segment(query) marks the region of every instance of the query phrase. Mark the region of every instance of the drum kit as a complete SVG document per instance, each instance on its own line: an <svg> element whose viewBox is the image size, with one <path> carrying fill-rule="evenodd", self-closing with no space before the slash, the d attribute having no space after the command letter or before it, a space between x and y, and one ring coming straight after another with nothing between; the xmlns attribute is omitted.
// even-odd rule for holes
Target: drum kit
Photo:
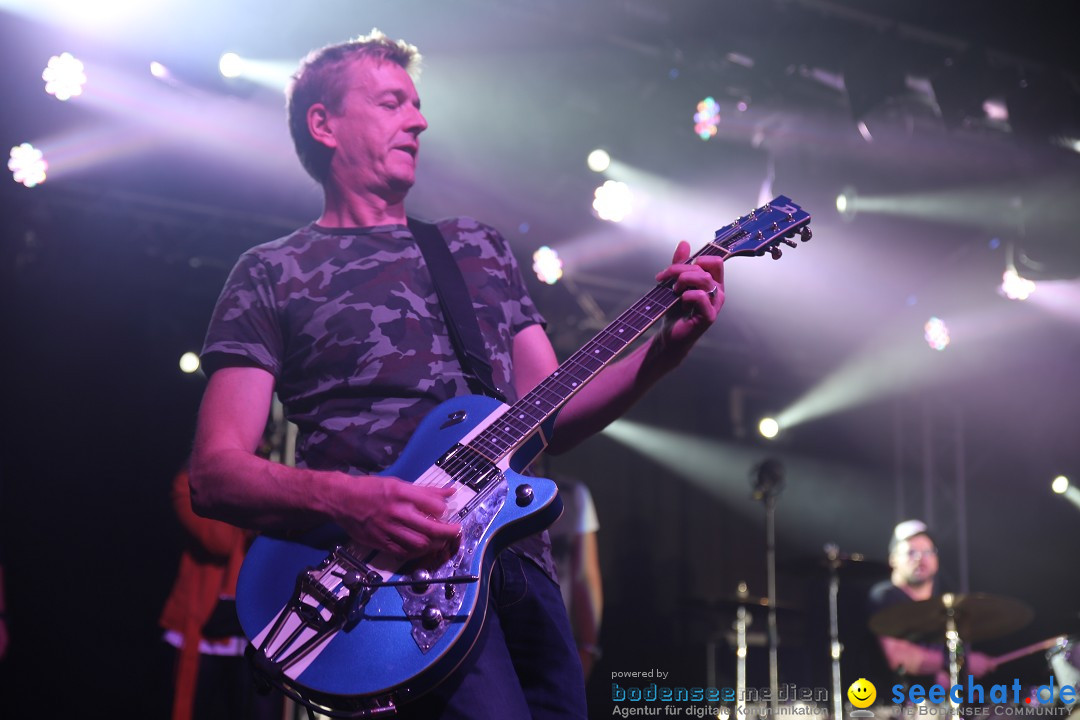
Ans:
<svg viewBox="0 0 1080 720"><path fill-rule="evenodd" d="M1028 605L1017 599L982 593L960 594L947 593L939 597L887 607L870 618L869 627L875 635L887 637L939 637L945 640L948 675L951 686L961 684L960 659L962 643L984 641L1003 637L1024 628L1033 618L1034 613ZM1075 639L1063 635L1049 638L992 658L995 667L1044 651L1058 688L1080 682L1080 653L1075 653ZM1068 702L1054 701L1057 707L1065 707L1076 713L1076 698ZM948 704L955 715L960 705L951 696ZM1050 697L1039 700L1044 704Z"/></svg>
<svg viewBox="0 0 1080 720"><path fill-rule="evenodd" d="M998 639L1020 630L1031 622L1035 613L1026 603L1014 598L983 593L956 594L947 592L939 597L886 607L872 616L869 621L869 629L879 637L935 637L944 639L946 651L946 665L950 686L962 685L960 676L963 644ZM1058 688L1080 682L1080 652L1075 652L1075 639L1062 635L1046 639L991 658L995 668L1035 653L1044 652ZM1078 710L1075 698L1068 702L1057 699L1053 704L1075 714ZM947 706L954 717L958 712L960 703L950 694Z"/></svg>
<svg viewBox="0 0 1080 720"><path fill-rule="evenodd" d="M938 638L944 641L946 666L951 686L961 684L964 644L983 642L1004 637L1022 629L1032 621L1034 613L1030 606L1018 599L985 593L947 593L939 597L890 606L871 616L867 626L878 637L913 638ZM836 718L845 717L842 705L844 695L840 677L840 660L843 649L838 632L838 596L840 575L850 578L880 576L884 565L857 554L843 555L835 545L826 545L824 556L813 564L829 572L829 609L832 706L827 714ZM1058 635L991 658L994 668L1042 652L1058 689L1066 685L1080 688L1080 639L1074 636ZM743 697L740 691L746 687L745 661L749 645L766 643L748 641L749 610L770 608L769 598L756 598L747 594L745 585L741 585L737 596L724 599L723 606L736 611L731 635L736 655L737 697ZM1056 694L1055 706L1059 709L1055 716L1067 716L1074 720L1080 720L1080 703L1075 698L1065 703ZM942 714L959 715L959 705L950 700L943 706ZM715 676L715 668L710 665L708 674L711 681Z"/></svg>
<svg viewBox="0 0 1080 720"><path fill-rule="evenodd" d="M880 638L937 638L945 641L949 687L959 685L965 644L1004 637L1027 626L1035 615L1030 607L1018 599L983 593L947 593L935 598L890 605L869 618L869 630ZM716 609L735 610L732 638L736 661L736 718L743 720L750 710L746 703L746 660L750 644L766 645L769 652L769 702L767 714L777 717L779 692L777 611L782 608L776 598L775 508L784 484L784 468L777 460L766 459L751 472L754 499L762 502L765 510L767 597L750 597L745 583L740 583L736 596L712 602ZM844 717L840 663L843 650L839 630L839 590L841 573L849 580L857 578L880 578L889 573L889 566L856 553L844 554L836 544L825 544L824 554L798 562L799 570L828 571L829 653L831 664L831 706L826 713L839 720ZM1071 700L1063 700L1055 690L1057 708L1071 714L1071 720L1080 720L1080 655L1076 639L1065 635L1050 638L990 659L993 668L1044 651L1058 689L1068 684L1075 690ZM761 643L750 642L751 608L767 612L767 632ZM707 646L707 680L710 687L716 687L715 643L711 640ZM959 716L960 705L950 691L945 715ZM861 708L850 715L867 716L874 714ZM1046 702L1029 696L1028 703Z"/></svg>

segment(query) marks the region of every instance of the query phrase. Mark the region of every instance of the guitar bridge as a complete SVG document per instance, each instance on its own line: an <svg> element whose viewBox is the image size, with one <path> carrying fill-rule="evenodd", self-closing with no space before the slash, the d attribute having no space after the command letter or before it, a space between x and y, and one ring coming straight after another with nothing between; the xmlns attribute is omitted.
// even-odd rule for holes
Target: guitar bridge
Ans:
<svg viewBox="0 0 1080 720"><path fill-rule="evenodd" d="M277 617L258 646L258 652L281 673L301 661L343 627L358 620L373 591L383 579L379 574L354 557L343 546L338 546L319 564L298 575L293 597Z"/></svg>

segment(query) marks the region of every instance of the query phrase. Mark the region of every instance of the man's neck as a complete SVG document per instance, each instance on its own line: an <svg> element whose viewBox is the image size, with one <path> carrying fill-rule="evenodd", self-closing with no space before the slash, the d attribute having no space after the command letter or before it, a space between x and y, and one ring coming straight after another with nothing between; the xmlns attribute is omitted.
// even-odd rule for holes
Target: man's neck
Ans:
<svg viewBox="0 0 1080 720"><path fill-rule="evenodd" d="M920 601L930 599L933 595L933 581L926 581L915 585L909 584L895 575L892 578L892 584L898 588L914 601Z"/></svg>
<svg viewBox="0 0 1080 720"><path fill-rule="evenodd" d="M400 224L406 224L406 217L404 205L404 192L400 196L386 197L378 194L344 191L328 183L324 188L324 210L317 222L320 226L338 228L353 228Z"/></svg>

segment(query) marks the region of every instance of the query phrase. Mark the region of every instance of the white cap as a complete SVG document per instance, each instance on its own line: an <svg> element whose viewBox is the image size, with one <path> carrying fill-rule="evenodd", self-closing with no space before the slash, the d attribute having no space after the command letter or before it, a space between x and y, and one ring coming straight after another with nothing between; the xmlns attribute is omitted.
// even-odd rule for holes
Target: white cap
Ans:
<svg viewBox="0 0 1080 720"><path fill-rule="evenodd" d="M890 553L899 543L921 534L929 535L929 529L925 523L916 519L911 519L899 523L896 526L889 544Z"/></svg>

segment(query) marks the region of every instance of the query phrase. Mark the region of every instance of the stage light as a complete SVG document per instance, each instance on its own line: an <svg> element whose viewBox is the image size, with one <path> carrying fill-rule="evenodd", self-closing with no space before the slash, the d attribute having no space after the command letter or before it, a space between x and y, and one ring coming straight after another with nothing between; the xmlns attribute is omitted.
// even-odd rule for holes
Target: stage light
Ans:
<svg viewBox="0 0 1080 720"><path fill-rule="evenodd" d="M179 366L182 372L189 374L194 373L200 368L200 358L195 352L184 352L179 361Z"/></svg>
<svg viewBox="0 0 1080 720"><path fill-rule="evenodd" d="M1003 279L1000 287L1000 291L1007 299L1022 301L1028 299L1034 291L1036 287L1034 282L1020 276L1014 268L1009 268L1003 274Z"/></svg>
<svg viewBox="0 0 1080 720"><path fill-rule="evenodd" d="M243 59L235 53L229 52L221 56L219 62L219 70L222 76L226 78L235 78L240 76L244 70L245 64Z"/></svg>
<svg viewBox="0 0 1080 720"><path fill-rule="evenodd" d="M563 263L558 254L553 248L543 246L534 252L533 257L533 264L532 268L541 282L551 285L555 284L563 275Z"/></svg>
<svg viewBox="0 0 1080 720"><path fill-rule="evenodd" d="M609 180L594 191L594 200L592 205L598 216L602 219L614 222L620 222L632 211L633 199L631 191L625 183Z"/></svg>
<svg viewBox="0 0 1080 720"><path fill-rule="evenodd" d="M780 427L778 421L771 417L765 417L759 422L758 429L760 434L765 438L772 439L776 437L779 433Z"/></svg>
<svg viewBox="0 0 1080 720"><path fill-rule="evenodd" d="M45 181L48 165L43 156L43 152L28 143L24 143L11 149L7 168L12 171L14 180L22 184L26 187L31 188Z"/></svg>
<svg viewBox="0 0 1080 720"><path fill-rule="evenodd" d="M939 351L943 351L950 343L950 337L948 328L944 321L936 317L932 317L924 324L924 337L930 348Z"/></svg>
<svg viewBox="0 0 1080 720"><path fill-rule="evenodd" d="M857 213L857 207L858 201L857 192L854 187L846 186L836 198L836 209L843 219L849 221L853 219Z"/></svg>
<svg viewBox="0 0 1080 720"><path fill-rule="evenodd" d="M150 63L149 69L152 76L159 79L163 79L169 76L168 68L156 61Z"/></svg>
<svg viewBox="0 0 1080 720"><path fill-rule="evenodd" d="M47 66L42 73L42 78L45 82L45 91L60 101L66 101L72 97L80 95L87 80L82 62L78 60L69 53L65 52L58 56L54 56L49 59Z"/></svg>
<svg viewBox="0 0 1080 720"><path fill-rule="evenodd" d="M598 173L602 173L610 167L611 160L610 156L604 149L596 149L589 153L587 160L587 164L590 170Z"/></svg>
<svg viewBox="0 0 1080 720"><path fill-rule="evenodd" d="M983 102L983 110L988 120L998 123L1008 123L1009 119L1008 107L1002 99L994 98L989 98Z"/></svg>
<svg viewBox="0 0 1080 720"><path fill-rule="evenodd" d="M714 98L710 96L705 98L697 104L697 111L694 115L695 124L694 129L695 132L704 142L715 136L720 122L720 109L718 104Z"/></svg>

